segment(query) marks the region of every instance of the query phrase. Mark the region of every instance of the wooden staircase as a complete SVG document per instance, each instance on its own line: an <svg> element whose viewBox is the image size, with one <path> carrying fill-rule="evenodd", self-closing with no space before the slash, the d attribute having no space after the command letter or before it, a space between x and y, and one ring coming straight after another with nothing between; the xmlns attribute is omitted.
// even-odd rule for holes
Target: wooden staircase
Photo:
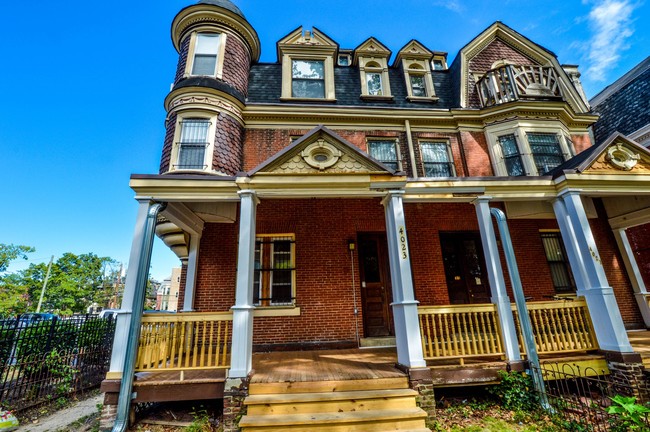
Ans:
<svg viewBox="0 0 650 432"><path fill-rule="evenodd" d="M243 432L275 432L291 430L340 432L345 431L375 432L394 431L431 432L425 426L426 412L416 406L415 399L418 393L408 388L407 378L377 378L353 380L302 382L250 383L249 395L244 402L248 409L247 414L241 418L239 426Z"/></svg>

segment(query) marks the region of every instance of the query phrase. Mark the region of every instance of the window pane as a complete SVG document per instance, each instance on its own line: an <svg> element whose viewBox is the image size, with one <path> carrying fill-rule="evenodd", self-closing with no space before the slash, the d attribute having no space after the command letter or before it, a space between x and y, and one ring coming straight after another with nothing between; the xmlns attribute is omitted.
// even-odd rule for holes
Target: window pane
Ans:
<svg viewBox="0 0 650 432"><path fill-rule="evenodd" d="M324 79L324 61L298 60L292 60L292 77L302 79L313 79L320 80Z"/></svg>
<svg viewBox="0 0 650 432"><path fill-rule="evenodd" d="M446 143L421 143L422 157L425 173L425 177L448 177L452 176L452 171L451 162L449 156L448 147Z"/></svg>
<svg viewBox="0 0 650 432"><path fill-rule="evenodd" d="M501 145L503 157L507 172L509 176L520 176L525 175L525 172L517 144L516 138L514 134L509 134L498 138L499 144Z"/></svg>
<svg viewBox="0 0 650 432"><path fill-rule="evenodd" d="M575 291L575 285L568 264L563 243L559 233L542 233L541 236L554 287L557 292L570 292Z"/></svg>
<svg viewBox="0 0 650 432"><path fill-rule="evenodd" d="M539 175L543 175L544 174L561 164L564 160L558 137L556 134L548 133L528 133L527 136L531 150Z"/></svg>
<svg viewBox="0 0 650 432"><path fill-rule="evenodd" d="M398 162L396 150L396 145L394 141L368 141L369 153L372 157L381 162L390 168L394 170L398 170Z"/></svg>
<svg viewBox="0 0 650 432"><path fill-rule="evenodd" d="M192 75L214 75L215 73L216 63L217 59L216 55L198 55L198 53L195 57L192 70Z"/></svg>
<svg viewBox="0 0 650 432"><path fill-rule="evenodd" d="M219 43L219 34L199 34L197 37L195 51L196 54L210 54L215 55L218 53Z"/></svg>
<svg viewBox="0 0 650 432"><path fill-rule="evenodd" d="M325 85L323 80L297 79L293 79L292 84L292 97L315 98L325 98Z"/></svg>
<svg viewBox="0 0 650 432"><path fill-rule="evenodd" d="M422 97L427 97L425 83L423 75L410 75L410 80L412 92L412 96Z"/></svg>
<svg viewBox="0 0 650 432"><path fill-rule="evenodd" d="M210 124L208 120L198 119L188 119L181 122L181 132L179 154L177 167L183 169L205 169L205 150L208 144L208 138L207 137Z"/></svg>
<svg viewBox="0 0 650 432"><path fill-rule="evenodd" d="M383 95L382 88L382 82L380 73L366 73L367 86L369 95Z"/></svg>

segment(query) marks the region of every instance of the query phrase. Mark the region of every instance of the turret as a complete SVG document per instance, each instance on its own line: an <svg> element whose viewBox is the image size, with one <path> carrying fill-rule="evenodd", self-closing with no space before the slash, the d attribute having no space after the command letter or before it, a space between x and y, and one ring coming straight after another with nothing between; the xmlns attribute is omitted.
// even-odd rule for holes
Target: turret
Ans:
<svg viewBox="0 0 650 432"><path fill-rule="evenodd" d="M178 65L172 89L164 101L167 113L165 141L161 160L160 173L234 175L241 170L242 159L243 125L242 113L247 95L248 77L251 64L259 60L260 44L257 34L239 9L230 0L201 0L196 4L182 9L174 18L171 29L172 42L179 55Z"/></svg>

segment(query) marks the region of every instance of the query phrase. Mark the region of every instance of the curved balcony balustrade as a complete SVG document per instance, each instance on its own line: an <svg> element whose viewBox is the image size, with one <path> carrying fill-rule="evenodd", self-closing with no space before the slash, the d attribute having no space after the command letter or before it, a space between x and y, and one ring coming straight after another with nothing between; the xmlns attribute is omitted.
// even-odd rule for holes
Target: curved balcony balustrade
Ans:
<svg viewBox="0 0 650 432"><path fill-rule="evenodd" d="M477 82L477 89L483 107L489 107L522 99L563 99L558 80L557 73L553 67L532 65L506 65L489 71Z"/></svg>

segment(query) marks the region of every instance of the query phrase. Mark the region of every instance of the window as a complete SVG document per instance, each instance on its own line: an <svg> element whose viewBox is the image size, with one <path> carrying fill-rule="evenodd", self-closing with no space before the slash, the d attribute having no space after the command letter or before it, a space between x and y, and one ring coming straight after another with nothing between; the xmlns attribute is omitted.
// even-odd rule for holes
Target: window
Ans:
<svg viewBox="0 0 650 432"><path fill-rule="evenodd" d="M340 54L338 57L337 65L345 67L350 66L350 55L348 54Z"/></svg>
<svg viewBox="0 0 650 432"><path fill-rule="evenodd" d="M518 147L516 138L514 134L507 135L501 136L497 139L500 144L508 176L521 176L526 174Z"/></svg>
<svg viewBox="0 0 650 432"><path fill-rule="evenodd" d="M449 146L446 142L422 142L420 144L425 177L453 177L455 174L451 156Z"/></svg>
<svg viewBox="0 0 650 432"><path fill-rule="evenodd" d="M368 151L371 156L396 172L400 170L400 160L398 156L397 145L396 141L390 140L368 140Z"/></svg>
<svg viewBox="0 0 650 432"><path fill-rule="evenodd" d="M566 256L566 251L559 232L554 231L548 232L541 232L541 237L547 260L549 266L554 287L557 293L567 293L574 292L576 289L574 280L570 270Z"/></svg>
<svg viewBox="0 0 650 432"><path fill-rule="evenodd" d="M369 95L379 96L383 94L382 87L383 89L381 75L380 73L373 72L371 73L366 73L366 81Z"/></svg>
<svg viewBox="0 0 650 432"><path fill-rule="evenodd" d="M444 64L442 60L438 59L434 59L432 62L434 71L435 70L444 70Z"/></svg>
<svg viewBox="0 0 650 432"><path fill-rule="evenodd" d="M531 132L526 134L533 158L539 175L543 175L564 162L563 153L559 142L558 135L553 133L533 133Z"/></svg>
<svg viewBox="0 0 650 432"><path fill-rule="evenodd" d="M425 82L424 75L419 75L409 74L410 83L412 96L419 97L427 97L427 92Z"/></svg>
<svg viewBox="0 0 650 432"><path fill-rule="evenodd" d="M295 301L295 243L293 235L265 235L256 237L255 254L254 287L254 304L258 306L276 306L293 305Z"/></svg>
<svg viewBox="0 0 650 432"><path fill-rule="evenodd" d="M180 139L178 143L178 153L177 162L175 166L176 169L198 169L202 170L206 168L205 159L206 149L209 145L208 136L208 132L210 128L210 121L206 119L201 119L191 118L189 119L183 119L180 123Z"/></svg>
<svg viewBox="0 0 650 432"><path fill-rule="evenodd" d="M304 60L292 60L292 97L301 98L325 98L324 61Z"/></svg>
<svg viewBox="0 0 650 432"><path fill-rule="evenodd" d="M391 55L391 51L380 42L374 38L370 37L355 49L352 65L359 67L361 86L361 99L372 101L375 100L392 100L391 89L390 90L388 61Z"/></svg>

